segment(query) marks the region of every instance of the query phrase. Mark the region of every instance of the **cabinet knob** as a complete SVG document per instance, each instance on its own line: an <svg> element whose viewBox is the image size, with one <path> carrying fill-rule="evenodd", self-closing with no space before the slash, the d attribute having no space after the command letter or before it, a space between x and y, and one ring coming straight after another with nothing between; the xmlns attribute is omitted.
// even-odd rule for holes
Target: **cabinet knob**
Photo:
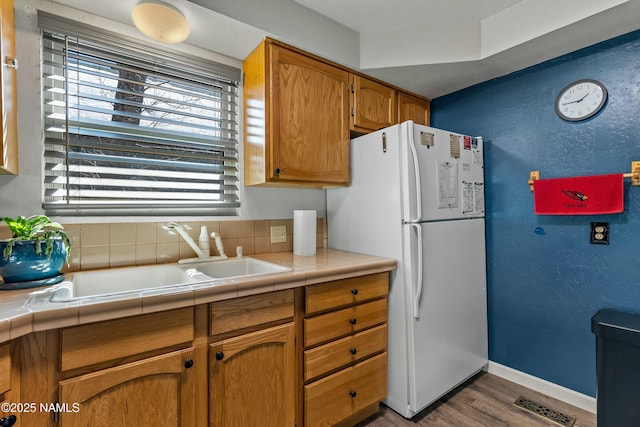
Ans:
<svg viewBox="0 0 640 427"><path fill-rule="evenodd" d="M357 322L356 318L352 318L348 320L350 321L349 322L353 325L355 325Z"/></svg>
<svg viewBox="0 0 640 427"><path fill-rule="evenodd" d="M216 352L215 356L216 360L222 360L224 357L224 353L222 352Z"/></svg>
<svg viewBox="0 0 640 427"><path fill-rule="evenodd" d="M13 426L16 422L17 418L15 415L9 415L9 416L1 418L0 419L0 427L9 427Z"/></svg>
<svg viewBox="0 0 640 427"><path fill-rule="evenodd" d="M349 350L352 355L356 355L357 351L357 349L355 348L350 348L350 350Z"/></svg>
<svg viewBox="0 0 640 427"><path fill-rule="evenodd" d="M274 171L275 174L278 175L279 175L281 171L280 168L275 168Z"/></svg>
<svg viewBox="0 0 640 427"><path fill-rule="evenodd" d="M358 295L358 289L355 288L351 290L351 292L354 296L357 295Z"/></svg>
<svg viewBox="0 0 640 427"><path fill-rule="evenodd" d="M352 390L351 391L350 389L349 394L352 398L355 398L357 394L356 391Z"/></svg>
<svg viewBox="0 0 640 427"><path fill-rule="evenodd" d="M195 362L191 359L188 359L184 361L184 364L185 368L189 369L189 368L193 367L194 363Z"/></svg>

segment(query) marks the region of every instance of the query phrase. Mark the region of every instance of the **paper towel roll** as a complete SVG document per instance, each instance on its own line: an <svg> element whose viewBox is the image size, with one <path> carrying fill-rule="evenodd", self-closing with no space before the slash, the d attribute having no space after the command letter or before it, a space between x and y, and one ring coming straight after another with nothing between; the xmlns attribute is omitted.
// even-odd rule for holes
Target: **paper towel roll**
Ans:
<svg viewBox="0 0 640 427"><path fill-rule="evenodd" d="M316 217L317 215L315 210L294 210L293 233L293 249L294 255L308 256L312 256L316 254Z"/></svg>

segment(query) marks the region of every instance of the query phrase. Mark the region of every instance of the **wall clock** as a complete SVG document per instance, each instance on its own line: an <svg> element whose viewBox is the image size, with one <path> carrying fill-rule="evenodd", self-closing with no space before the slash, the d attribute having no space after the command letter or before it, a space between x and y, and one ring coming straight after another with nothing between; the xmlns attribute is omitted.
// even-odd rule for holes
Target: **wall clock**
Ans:
<svg viewBox="0 0 640 427"><path fill-rule="evenodd" d="M582 79L571 83L561 90L556 99L555 106L555 110L559 117L568 121L580 121L591 117L598 113L604 106L607 100L607 91L603 84L596 80L590 79Z"/></svg>

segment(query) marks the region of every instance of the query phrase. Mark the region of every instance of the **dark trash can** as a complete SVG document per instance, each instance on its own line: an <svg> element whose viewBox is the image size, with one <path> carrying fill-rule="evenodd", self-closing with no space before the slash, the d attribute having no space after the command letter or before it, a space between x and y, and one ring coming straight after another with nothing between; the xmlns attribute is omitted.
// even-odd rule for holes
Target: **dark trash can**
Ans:
<svg viewBox="0 0 640 427"><path fill-rule="evenodd" d="M640 314L630 313L608 309L602 309L592 317L591 328L596 337L596 367L597 389L597 427L640 427Z"/></svg>

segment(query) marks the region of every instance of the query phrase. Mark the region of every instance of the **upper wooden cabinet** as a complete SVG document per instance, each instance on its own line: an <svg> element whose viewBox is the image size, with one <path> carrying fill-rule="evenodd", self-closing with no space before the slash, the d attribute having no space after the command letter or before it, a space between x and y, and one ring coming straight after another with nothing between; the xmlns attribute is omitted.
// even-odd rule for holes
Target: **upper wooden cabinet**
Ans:
<svg viewBox="0 0 640 427"><path fill-rule="evenodd" d="M414 123L429 126L430 124L430 102L428 99L422 98L403 92L399 91L397 96L398 114L397 122L401 123L407 120L412 120Z"/></svg>
<svg viewBox="0 0 640 427"><path fill-rule="evenodd" d="M14 10L13 0L1 0L0 11L0 61L0 107L3 118L2 122L0 148L0 174L18 174L18 168L17 110L17 65L15 43Z"/></svg>
<svg viewBox="0 0 640 427"><path fill-rule="evenodd" d="M366 133L380 129L395 124L397 116L396 109L396 90L390 87L356 74L351 74L351 114L350 129L357 132Z"/></svg>
<svg viewBox="0 0 640 427"><path fill-rule="evenodd" d="M244 61L244 99L245 121L244 153L245 159L245 185L285 185L328 186L345 185L349 183L349 73L267 39Z"/></svg>
<svg viewBox="0 0 640 427"><path fill-rule="evenodd" d="M429 99L412 94L358 72L274 40L266 38L243 62L244 90L244 171L245 185L281 186L286 187L298 186L324 188L349 185L349 142L352 131L357 134L367 133L410 119L421 124L429 124Z"/></svg>

